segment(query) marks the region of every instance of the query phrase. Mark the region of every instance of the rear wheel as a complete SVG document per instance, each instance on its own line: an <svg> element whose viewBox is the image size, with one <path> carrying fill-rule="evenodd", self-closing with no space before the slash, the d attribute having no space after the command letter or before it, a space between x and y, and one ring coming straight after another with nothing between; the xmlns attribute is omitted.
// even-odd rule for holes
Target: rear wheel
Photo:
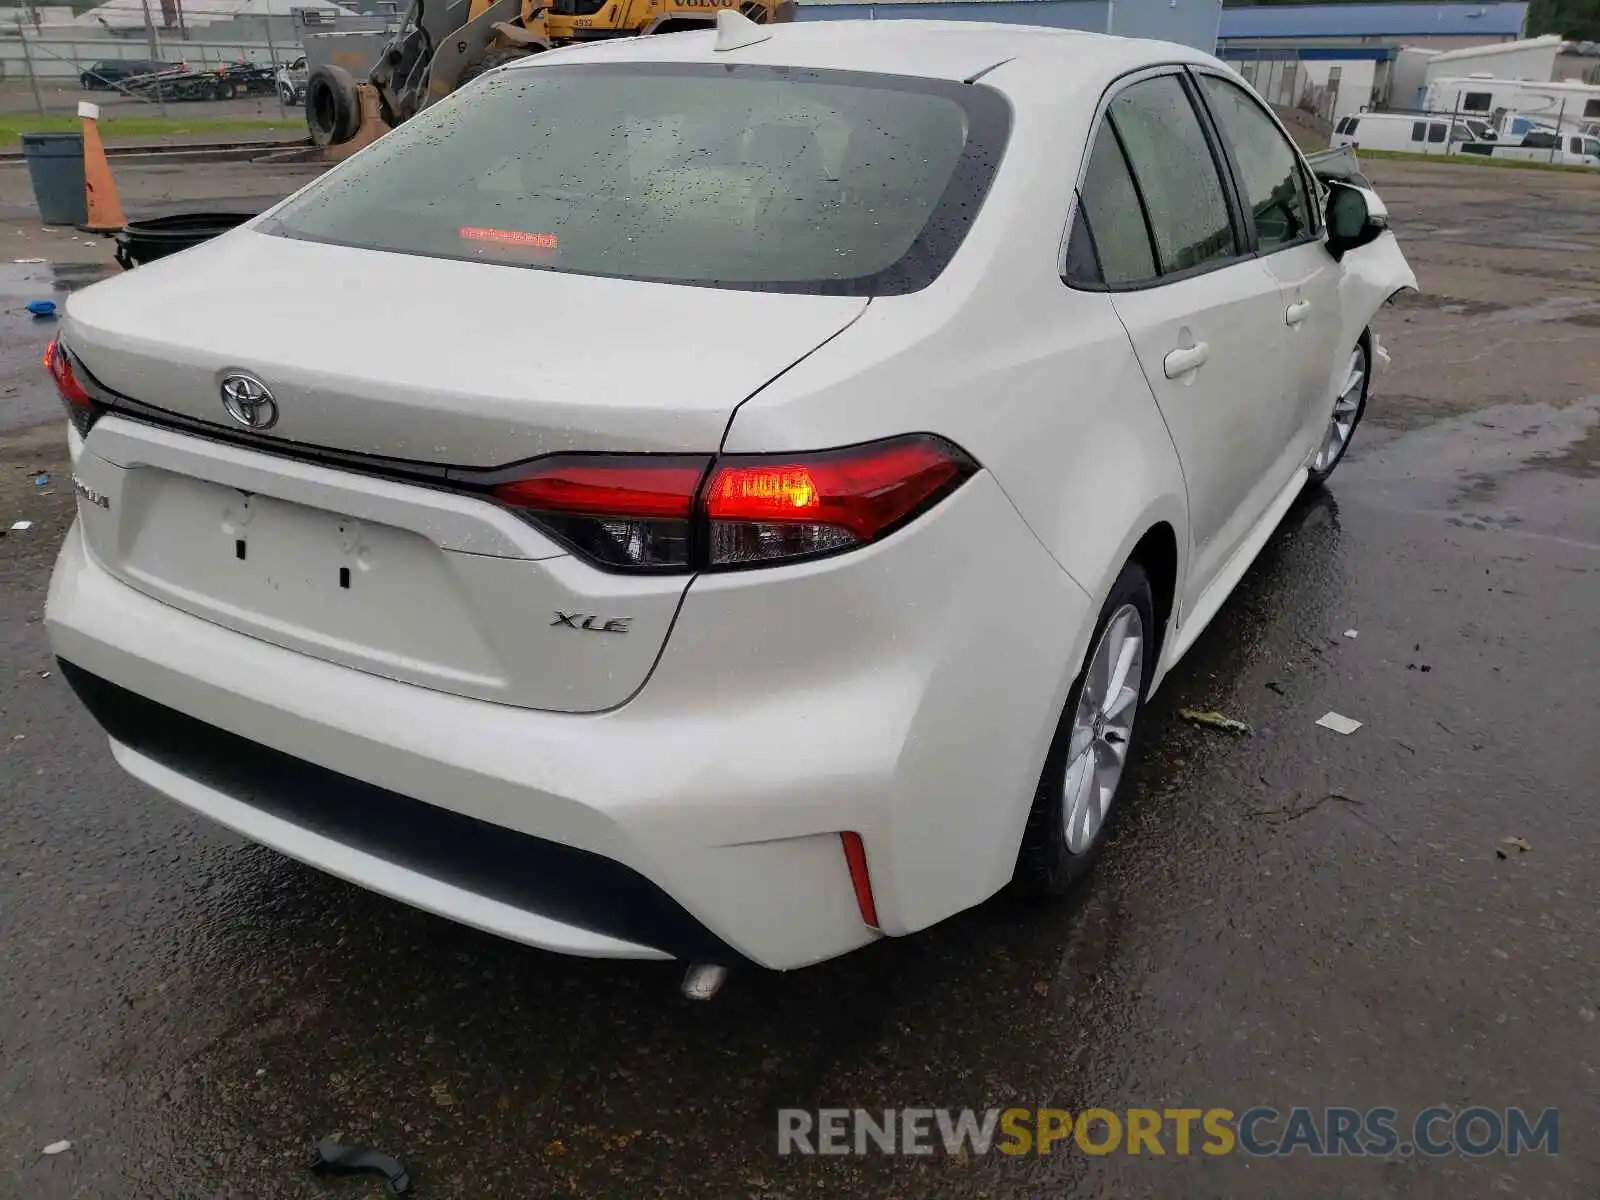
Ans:
<svg viewBox="0 0 1600 1200"><path fill-rule="evenodd" d="M1071 690L1047 758L1026 827L1013 884L1025 894L1044 897L1065 894L1087 873L1105 840L1135 736L1137 718L1156 663L1153 593L1142 565L1130 561L1118 577L1096 623L1086 662Z"/></svg>
<svg viewBox="0 0 1600 1200"><path fill-rule="evenodd" d="M1370 378L1370 357L1367 338L1363 338L1350 352L1346 371L1339 384L1331 415L1309 469L1308 482L1314 486L1324 483L1342 460L1364 412Z"/></svg>

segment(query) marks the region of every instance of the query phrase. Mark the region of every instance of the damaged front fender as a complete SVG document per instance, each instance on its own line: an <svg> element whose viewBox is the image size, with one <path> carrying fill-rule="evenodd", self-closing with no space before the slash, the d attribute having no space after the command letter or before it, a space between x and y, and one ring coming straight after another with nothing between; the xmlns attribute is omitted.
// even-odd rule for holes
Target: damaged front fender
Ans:
<svg viewBox="0 0 1600 1200"><path fill-rule="evenodd" d="M1340 262L1339 298L1345 346L1354 345L1381 307L1400 292L1419 290L1417 278L1407 262L1394 233L1390 229L1368 244L1346 251ZM1373 215L1387 219L1387 210L1377 193L1367 188L1360 188Z"/></svg>

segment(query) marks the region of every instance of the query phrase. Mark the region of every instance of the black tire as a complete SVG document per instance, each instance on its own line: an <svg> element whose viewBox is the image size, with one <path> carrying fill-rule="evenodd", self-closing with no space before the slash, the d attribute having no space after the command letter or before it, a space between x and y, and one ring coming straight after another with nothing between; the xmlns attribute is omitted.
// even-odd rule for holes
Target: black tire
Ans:
<svg viewBox="0 0 1600 1200"><path fill-rule="evenodd" d="M458 80L457 87L461 86L497 67L519 60L537 52L541 48L534 46L504 46L487 49L467 64Z"/></svg>
<svg viewBox="0 0 1600 1200"><path fill-rule="evenodd" d="M1144 567L1135 561L1125 565L1115 582L1096 621L1084 664L1070 689L1033 800L1013 878L1013 889L1026 896L1043 899L1060 896L1072 890L1089 872L1122 808L1137 744L1138 724L1157 660L1153 595ZM1139 699L1120 777L1108 811L1091 843L1076 854L1068 846L1063 798L1072 728L1092 657L1115 613L1131 604L1141 620L1144 647L1139 684Z"/></svg>
<svg viewBox="0 0 1600 1200"><path fill-rule="evenodd" d="M314 143L319 147L351 141L360 127L360 103L357 85L348 71L334 64L323 64L312 71L307 82L305 104L308 127Z"/></svg>
<svg viewBox="0 0 1600 1200"><path fill-rule="evenodd" d="M1308 473L1307 488L1314 488L1323 486L1342 461L1358 429L1366 407L1371 376L1371 347L1370 334L1365 331L1352 352L1352 356L1359 354L1362 374L1359 399L1348 433L1334 456L1325 465L1318 467L1314 458ZM1341 382L1341 390L1334 402L1337 407L1343 394ZM1329 427L1325 425L1322 437L1326 437ZM1330 412L1329 426L1334 418ZM1319 440L1319 449L1324 444Z"/></svg>

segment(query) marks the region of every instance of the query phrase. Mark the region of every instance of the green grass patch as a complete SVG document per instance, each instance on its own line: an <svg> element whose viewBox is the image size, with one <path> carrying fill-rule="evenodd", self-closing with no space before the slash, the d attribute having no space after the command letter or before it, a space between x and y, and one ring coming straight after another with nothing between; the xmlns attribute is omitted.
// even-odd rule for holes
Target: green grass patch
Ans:
<svg viewBox="0 0 1600 1200"><path fill-rule="evenodd" d="M221 134L254 131L278 131L306 133L306 125L303 116L292 114L286 117L216 117L102 116L99 124L102 136L108 144L153 139L182 134ZM74 116L45 116L13 114L0 114L0 147L16 147L22 133L47 132L77 132L81 122Z"/></svg>
<svg viewBox="0 0 1600 1200"><path fill-rule="evenodd" d="M1586 173L1600 178L1600 168L1577 165L1499 158L1477 155L1448 154L1444 155L1420 155L1397 151L1360 149L1355 152L1360 160L1370 159L1419 163L1442 163L1484 167L1499 169L1514 169L1578 173Z"/></svg>

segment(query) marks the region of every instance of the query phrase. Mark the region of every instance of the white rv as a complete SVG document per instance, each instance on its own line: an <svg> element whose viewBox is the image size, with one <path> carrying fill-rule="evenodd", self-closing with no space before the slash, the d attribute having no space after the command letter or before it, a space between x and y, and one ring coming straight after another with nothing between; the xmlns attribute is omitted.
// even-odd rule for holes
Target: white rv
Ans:
<svg viewBox="0 0 1600 1200"><path fill-rule="evenodd" d="M1600 85L1577 82L1545 82L1500 79L1481 76L1437 78L1427 85L1423 107L1430 112L1455 114L1497 120L1505 114L1517 114L1545 127L1580 132L1586 123L1600 121Z"/></svg>

